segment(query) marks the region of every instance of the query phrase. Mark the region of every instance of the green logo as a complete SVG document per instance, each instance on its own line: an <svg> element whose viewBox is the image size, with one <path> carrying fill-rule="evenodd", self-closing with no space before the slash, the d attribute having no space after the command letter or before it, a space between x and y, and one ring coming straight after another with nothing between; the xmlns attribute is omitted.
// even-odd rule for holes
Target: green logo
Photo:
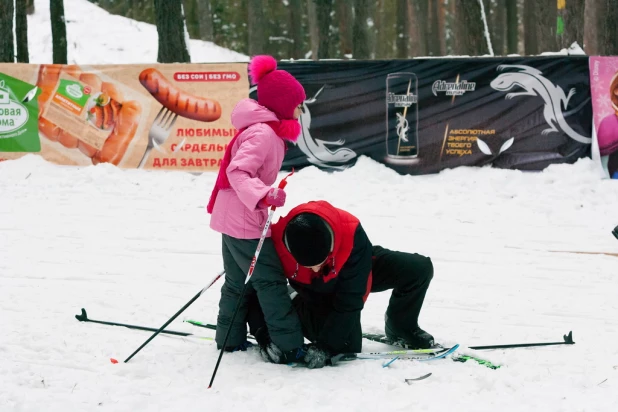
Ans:
<svg viewBox="0 0 618 412"><path fill-rule="evenodd" d="M38 127L38 102L37 97L40 92L39 88L35 86L4 74L0 72L0 152L40 152L41 148Z"/></svg>

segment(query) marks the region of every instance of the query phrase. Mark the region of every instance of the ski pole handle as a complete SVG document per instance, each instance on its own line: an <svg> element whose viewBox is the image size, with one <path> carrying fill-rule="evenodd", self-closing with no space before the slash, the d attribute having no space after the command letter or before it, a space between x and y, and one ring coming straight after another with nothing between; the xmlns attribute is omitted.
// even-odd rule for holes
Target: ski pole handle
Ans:
<svg viewBox="0 0 618 412"><path fill-rule="evenodd" d="M287 183L287 178L294 174L294 170L292 167L292 172L287 175L284 179L282 179L278 186L279 189L284 189L286 186L288 182ZM271 205L271 211L274 211L276 208L277 207L273 205L272 207Z"/></svg>

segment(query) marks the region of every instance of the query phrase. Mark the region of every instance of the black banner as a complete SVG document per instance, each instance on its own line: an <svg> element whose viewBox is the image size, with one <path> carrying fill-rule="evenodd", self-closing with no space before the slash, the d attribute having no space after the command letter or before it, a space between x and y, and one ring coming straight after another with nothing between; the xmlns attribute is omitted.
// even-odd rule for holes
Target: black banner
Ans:
<svg viewBox="0 0 618 412"><path fill-rule="evenodd" d="M445 58L391 61L280 62L279 67L292 73L304 86L308 96L300 119L304 129L297 144L288 151L283 166L287 170L312 165L325 169L343 169L354 165L359 155L365 155L402 173L411 174L425 174L459 166L480 166L491 164L495 167L525 170L541 170L553 163L571 163L590 154L592 125L592 107L589 86L588 56L550 56L527 58ZM253 87L251 97L257 97Z"/></svg>

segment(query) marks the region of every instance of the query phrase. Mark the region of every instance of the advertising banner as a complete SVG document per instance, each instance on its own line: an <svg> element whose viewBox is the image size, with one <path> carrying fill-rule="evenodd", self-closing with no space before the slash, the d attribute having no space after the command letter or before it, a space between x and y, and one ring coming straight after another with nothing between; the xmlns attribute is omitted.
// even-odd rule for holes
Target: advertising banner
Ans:
<svg viewBox="0 0 618 412"><path fill-rule="evenodd" d="M572 57L550 56L523 58L444 58L389 61L358 61L282 62L279 67L292 73L304 85L308 97L304 104L301 119L303 132L296 145L288 151L284 164L285 169L313 165L326 169L342 169L352 166L360 155L366 155L402 173L411 174L435 173L446 168L491 165L500 168L527 170L541 170L553 163L571 163L582 157L590 155L592 126L592 107L589 86L588 57ZM250 97L257 97L254 87Z"/></svg>
<svg viewBox="0 0 618 412"><path fill-rule="evenodd" d="M239 100L246 97L249 86L245 63L227 64L171 64L99 66L10 64L0 64L0 159L14 159L29 153L37 153L49 161L64 165L86 165L110 163L122 168L164 169L196 172L217 171L226 146L235 132L230 120L231 111Z"/></svg>
<svg viewBox="0 0 618 412"><path fill-rule="evenodd" d="M591 90L594 112L594 124L597 136L598 146L602 164L609 177L613 179L618 179L618 57L612 56L590 56Z"/></svg>

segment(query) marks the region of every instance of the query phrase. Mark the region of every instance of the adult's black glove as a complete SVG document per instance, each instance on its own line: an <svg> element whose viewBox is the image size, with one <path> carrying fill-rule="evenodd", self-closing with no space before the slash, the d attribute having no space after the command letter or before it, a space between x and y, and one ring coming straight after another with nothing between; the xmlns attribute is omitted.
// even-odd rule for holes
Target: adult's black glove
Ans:
<svg viewBox="0 0 618 412"><path fill-rule="evenodd" d="M311 344L312 345L308 345L306 355L304 356L304 360L308 368L312 369L321 368L327 365L327 361L331 358L331 354L326 350L315 345Z"/></svg>

